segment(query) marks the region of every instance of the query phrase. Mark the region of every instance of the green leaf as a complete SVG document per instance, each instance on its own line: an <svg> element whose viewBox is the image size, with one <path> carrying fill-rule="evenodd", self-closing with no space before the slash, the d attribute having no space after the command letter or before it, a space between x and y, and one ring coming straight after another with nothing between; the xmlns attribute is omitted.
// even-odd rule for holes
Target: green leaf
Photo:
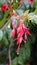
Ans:
<svg viewBox="0 0 37 65"><path fill-rule="evenodd" d="M1 41L3 37L3 33L1 29L0 31L0 41Z"/></svg>
<svg viewBox="0 0 37 65"><path fill-rule="evenodd" d="M30 21L34 24L37 24L37 15L35 15L33 19Z"/></svg>
<svg viewBox="0 0 37 65"><path fill-rule="evenodd" d="M34 12L36 15L37 13L37 7Z"/></svg>
<svg viewBox="0 0 37 65"><path fill-rule="evenodd" d="M12 65L18 65L18 59L17 56L14 60L13 58Z"/></svg>
<svg viewBox="0 0 37 65"><path fill-rule="evenodd" d="M4 35L3 40L3 44L5 44L7 46L9 44L8 40Z"/></svg>
<svg viewBox="0 0 37 65"><path fill-rule="evenodd" d="M33 24L37 24L37 14L36 14L32 12L33 13L29 13L28 16L30 17L29 21L30 19Z"/></svg>
<svg viewBox="0 0 37 65"><path fill-rule="evenodd" d="M4 13L0 11L0 20L2 20L4 16Z"/></svg>
<svg viewBox="0 0 37 65"><path fill-rule="evenodd" d="M34 6L37 7L37 0L34 0Z"/></svg>
<svg viewBox="0 0 37 65"><path fill-rule="evenodd" d="M29 62L30 59L31 49L32 47L31 46L32 40L31 42L31 37L30 37L27 42L27 43L22 46L20 52L18 59L18 63L22 65L26 62L27 59Z"/></svg>
<svg viewBox="0 0 37 65"><path fill-rule="evenodd" d="M7 22L9 17L8 16L10 12L10 10L7 11L7 13L6 11L2 20L0 20L0 28Z"/></svg>
<svg viewBox="0 0 37 65"><path fill-rule="evenodd" d="M20 53L18 59L18 63L21 65L23 65L26 61L26 51L25 46L23 46L20 51Z"/></svg>
<svg viewBox="0 0 37 65"><path fill-rule="evenodd" d="M8 38L11 39L12 38L11 29L12 28L6 28L6 31L8 35Z"/></svg>
<svg viewBox="0 0 37 65"><path fill-rule="evenodd" d="M16 13L20 15L21 17L23 13L23 10L19 9L21 10L16 10Z"/></svg>
<svg viewBox="0 0 37 65"><path fill-rule="evenodd" d="M16 9L18 8L19 2L15 2L17 3L13 3L13 8Z"/></svg>

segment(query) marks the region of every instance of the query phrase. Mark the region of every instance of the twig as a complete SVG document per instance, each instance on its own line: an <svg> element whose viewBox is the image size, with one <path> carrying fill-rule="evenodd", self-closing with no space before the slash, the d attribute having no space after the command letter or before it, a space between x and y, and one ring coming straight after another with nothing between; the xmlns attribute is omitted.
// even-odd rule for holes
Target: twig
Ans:
<svg viewBox="0 0 37 65"><path fill-rule="evenodd" d="M3 30L4 30L10 22L10 20L8 20L8 22L0 29Z"/></svg>
<svg viewBox="0 0 37 65"><path fill-rule="evenodd" d="M11 51L9 46L9 65L11 65Z"/></svg>
<svg viewBox="0 0 37 65"><path fill-rule="evenodd" d="M11 41L9 47L9 54L8 52L9 56L9 65L13 64L12 63L11 58L11 47L13 46L12 42L13 42L17 39L13 40L11 38Z"/></svg>

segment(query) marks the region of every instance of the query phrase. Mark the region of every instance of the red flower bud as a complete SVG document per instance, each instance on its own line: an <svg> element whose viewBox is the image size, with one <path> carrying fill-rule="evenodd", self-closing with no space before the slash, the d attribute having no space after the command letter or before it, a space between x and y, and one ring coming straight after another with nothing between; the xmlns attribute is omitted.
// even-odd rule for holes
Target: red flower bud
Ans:
<svg viewBox="0 0 37 65"><path fill-rule="evenodd" d="M16 19L14 19L12 23L12 27L15 28L17 27L16 23Z"/></svg>
<svg viewBox="0 0 37 65"><path fill-rule="evenodd" d="M12 32L12 36L14 39L15 35L15 29L13 29Z"/></svg>
<svg viewBox="0 0 37 65"><path fill-rule="evenodd" d="M10 6L10 10L13 10L12 6Z"/></svg>
<svg viewBox="0 0 37 65"><path fill-rule="evenodd" d="M6 3L5 2L2 6L2 11L5 12L8 10L8 4Z"/></svg>

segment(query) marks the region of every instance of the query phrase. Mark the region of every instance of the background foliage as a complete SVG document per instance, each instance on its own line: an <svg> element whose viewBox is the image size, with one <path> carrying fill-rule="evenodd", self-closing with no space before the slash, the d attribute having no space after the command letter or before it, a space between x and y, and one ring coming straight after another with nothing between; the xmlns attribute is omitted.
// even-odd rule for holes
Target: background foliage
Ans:
<svg viewBox="0 0 37 65"><path fill-rule="evenodd" d="M35 44L37 33L37 0L35 0L34 5L31 5L31 7L28 3L28 0L24 0L26 1L20 6L19 10L17 9L20 4L20 1L18 0L18 2L15 2L15 0L14 1L13 3L12 0L11 3L9 2L10 0L6 1L7 0L0 0L0 8L1 6L4 2L7 2L9 6L10 5L11 5L18 15L22 16L23 13L27 10L29 10L29 12L27 16L25 17L30 19L28 20L30 21L25 24L29 27L29 29L32 35L31 37L29 36L28 35L28 39L26 44L22 44L21 47L19 55L16 53L16 51L17 47L15 43L17 43L12 41L11 30L12 30L11 27L11 23L13 19L12 16L9 16L10 10L5 13L1 12L3 13L0 12L1 17L0 18L0 65L3 64L1 65L5 65L9 63L9 53L8 55L9 52L9 45L12 44L11 50L10 51L11 51L11 55L12 65L19 65L17 64L22 65L26 65L27 61L26 63L27 60L30 64L30 59L31 51L33 47L34 42ZM4 24L5 25L5 26L3 29ZM9 21L9 23L6 22L8 22L8 19ZM7 23L6 26L5 23ZM29 18L29 17L30 17L31 18ZM10 21L9 19L10 18ZM24 23L24 22L23 21L23 23ZM1 27L2 27L2 28L1 29Z"/></svg>

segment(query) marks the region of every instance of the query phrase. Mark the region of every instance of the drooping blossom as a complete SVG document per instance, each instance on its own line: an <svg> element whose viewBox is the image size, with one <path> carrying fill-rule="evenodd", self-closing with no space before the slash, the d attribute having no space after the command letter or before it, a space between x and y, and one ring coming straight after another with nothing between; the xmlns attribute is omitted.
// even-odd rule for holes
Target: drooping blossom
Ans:
<svg viewBox="0 0 37 65"><path fill-rule="evenodd" d="M24 42L25 43L27 39L27 35L30 35L31 37L31 34L26 26L23 25L25 24L19 24L19 27L17 29L17 35L18 33L17 37L17 41L18 49L19 51L19 47L23 40ZM23 38L23 36L24 36L24 37Z"/></svg>
<svg viewBox="0 0 37 65"><path fill-rule="evenodd" d="M17 20L21 19L20 18L15 12L12 17L13 17L12 26L13 28L17 28Z"/></svg>
<svg viewBox="0 0 37 65"><path fill-rule="evenodd" d="M34 2L34 0L28 0L28 2L31 6Z"/></svg>
<svg viewBox="0 0 37 65"><path fill-rule="evenodd" d="M19 53L21 42L22 44L22 40L25 44L27 40L27 35L30 35L31 37L31 34L29 30L30 29L26 27L24 23L23 25L22 19L24 18L22 18L15 13L17 15L13 15L13 19L12 26L13 27L12 31L12 35L13 39L17 34L16 41L17 39L17 44L16 42L17 46L18 44L17 53ZM18 19L19 21L19 22L17 21ZM18 24L16 23L18 22ZM17 24L17 25L16 26L16 24Z"/></svg>
<svg viewBox="0 0 37 65"><path fill-rule="evenodd" d="M15 35L15 29L13 29L12 32L12 36L14 39Z"/></svg>
<svg viewBox="0 0 37 65"><path fill-rule="evenodd" d="M5 2L2 6L2 11L5 12L8 10L8 4L6 3Z"/></svg>
<svg viewBox="0 0 37 65"><path fill-rule="evenodd" d="M15 37L15 32L17 29L17 34L16 32L17 36L17 39L16 37L18 47L17 50L18 54L19 53L21 42L22 44L22 40L25 44L26 43L27 37L27 35L30 35L31 37L31 33L30 33L28 28L22 23L20 22L18 25L15 31L13 31L12 35L13 33L13 37Z"/></svg>
<svg viewBox="0 0 37 65"><path fill-rule="evenodd" d="M16 28L16 19L14 19L12 23L12 27L15 28Z"/></svg>

